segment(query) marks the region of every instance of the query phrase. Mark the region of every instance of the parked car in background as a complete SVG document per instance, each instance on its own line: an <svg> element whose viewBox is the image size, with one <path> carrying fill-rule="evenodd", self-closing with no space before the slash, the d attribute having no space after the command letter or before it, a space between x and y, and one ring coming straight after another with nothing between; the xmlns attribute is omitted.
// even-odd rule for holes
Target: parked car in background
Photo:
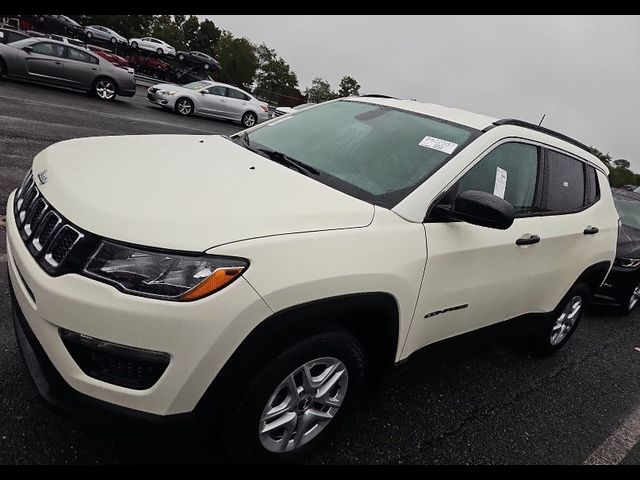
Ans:
<svg viewBox="0 0 640 480"><path fill-rule="evenodd" d="M628 191L637 191L638 187L639 186L633 185L625 185L621 187L620 188L620 189Z"/></svg>
<svg viewBox="0 0 640 480"><path fill-rule="evenodd" d="M127 39L115 31L107 27L97 25L93 25L84 27L84 34L88 41L89 40L96 39L111 43L115 45L119 43L124 44L128 43Z"/></svg>
<svg viewBox="0 0 640 480"><path fill-rule="evenodd" d="M145 37L141 38L133 38L129 40L129 44L132 48L146 50L155 52L159 54L163 54L175 56L176 52L174 47L159 39L151 37Z"/></svg>
<svg viewBox="0 0 640 480"><path fill-rule="evenodd" d="M90 92L102 100L113 100L118 95L132 97L135 93L136 86L133 71L128 71L115 66L85 49L51 39L29 38L6 45L0 45L0 77L6 75L10 77Z"/></svg>
<svg viewBox="0 0 640 480"><path fill-rule="evenodd" d="M330 438L370 379L379 376L427 345L503 322L519 326L534 350L549 356L568 342L580 324L587 301L604 280L615 256L618 220L604 164L581 143L537 125L413 101L361 97L331 101L232 135L147 135L80 138L53 144L35 156L31 170L7 199L6 218L8 285L18 342L43 397L60 404L90 406L148 419L200 423L215 445L259 463L297 461ZM188 98L185 89L200 99L222 95L231 85L205 83L185 88L160 84L160 99ZM569 351L558 363L571 363ZM205 104L211 110L222 108L220 103Z"/></svg>
<svg viewBox="0 0 640 480"><path fill-rule="evenodd" d="M154 104L170 109L183 116L194 115L199 115L239 121L245 127L250 127L268 119L268 104L260 101L248 93L232 85L204 80L183 85L169 84L160 84L152 86L148 90L147 99Z"/></svg>
<svg viewBox="0 0 640 480"><path fill-rule="evenodd" d="M5 44L24 39L30 37L26 33L16 29L8 28L2 27L4 28L0 28L0 43Z"/></svg>
<svg viewBox="0 0 640 480"><path fill-rule="evenodd" d="M273 115L274 117L278 117L298 110L302 110L311 106L316 105L316 103L310 102L311 103L306 103L293 107L277 107L274 111Z"/></svg>
<svg viewBox="0 0 640 480"><path fill-rule="evenodd" d="M194 51L178 51L177 54L177 58L181 61L185 61L193 64L200 65L206 70L219 70L220 66L219 62L212 57L202 52Z"/></svg>
<svg viewBox="0 0 640 480"><path fill-rule="evenodd" d="M48 38L48 35L44 33L33 30L25 30L25 33L27 33L29 37Z"/></svg>
<svg viewBox="0 0 640 480"><path fill-rule="evenodd" d="M630 313L638 306L640 300L640 193L621 189L612 189L613 199L620 218L616 255L613 267L598 294L599 299L608 300L617 303L620 313L626 315Z"/></svg>
<svg viewBox="0 0 640 480"><path fill-rule="evenodd" d="M137 55L132 55L128 57L129 65L134 68L138 72L156 78L156 79L167 80L172 76L173 69L171 65L159 59L139 54Z"/></svg>
<svg viewBox="0 0 640 480"><path fill-rule="evenodd" d="M47 28L55 33L60 33L66 35L80 36L83 35L83 27L77 22L67 16L61 15L30 15L32 16L25 16L36 21L35 23Z"/></svg>
<svg viewBox="0 0 640 480"><path fill-rule="evenodd" d="M129 61L125 58L114 53L109 49L89 44L86 48L89 50L113 64L117 66L124 67L130 67Z"/></svg>
<svg viewBox="0 0 640 480"><path fill-rule="evenodd" d="M79 47L84 48L88 47L84 41L71 38L55 34L48 34L47 37L58 41Z"/></svg>

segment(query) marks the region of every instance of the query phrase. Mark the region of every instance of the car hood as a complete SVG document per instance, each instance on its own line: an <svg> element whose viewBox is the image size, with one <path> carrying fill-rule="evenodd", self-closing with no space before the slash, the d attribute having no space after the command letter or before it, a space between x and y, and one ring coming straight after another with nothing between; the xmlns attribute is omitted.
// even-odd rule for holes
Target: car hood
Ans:
<svg viewBox="0 0 640 480"><path fill-rule="evenodd" d="M619 231L616 256L623 258L640 259L640 230L630 226L623 224Z"/></svg>
<svg viewBox="0 0 640 480"><path fill-rule="evenodd" d="M367 226L373 220L374 206L345 194L244 148L221 136L165 135L142 135L83 138L60 142L45 149L35 157L33 167L34 176L46 169L47 182L39 187L45 198L63 215L79 227L105 237L135 244L188 251L203 251L215 246L245 239L299 232L306 232Z"/></svg>

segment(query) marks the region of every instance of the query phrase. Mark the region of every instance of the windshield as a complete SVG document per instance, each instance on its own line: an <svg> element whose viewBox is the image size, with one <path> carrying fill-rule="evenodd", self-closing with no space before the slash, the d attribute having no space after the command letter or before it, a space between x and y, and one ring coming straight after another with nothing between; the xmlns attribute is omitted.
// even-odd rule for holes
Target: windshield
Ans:
<svg viewBox="0 0 640 480"><path fill-rule="evenodd" d="M284 154L315 169L320 172L316 179L355 197L390 208L394 206L422 183L462 148L480 133L476 130L439 119L433 118L407 111L363 102L341 100L303 110L295 115L285 117L255 130L248 135L251 147L264 147Z"/></svg>
<svg viewBox="0 0 640 480"><path fill-rule="evenodd" d="M632 227L640 230L640 201L616 194L614 197L614 202L622 223L623 225Z"/></svg>
<svg viewBox="0 0 640 480"><path fill-rule="evenodd" d="M193 90L198 90L212 85L209 82L197 81L187 84L186 84L181 87Z"/></svg>

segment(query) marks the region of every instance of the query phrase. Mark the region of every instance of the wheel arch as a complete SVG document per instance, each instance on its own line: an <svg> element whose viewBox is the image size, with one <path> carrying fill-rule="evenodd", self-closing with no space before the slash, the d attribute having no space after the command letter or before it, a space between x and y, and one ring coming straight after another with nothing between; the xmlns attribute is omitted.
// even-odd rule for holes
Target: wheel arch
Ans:
<svg viewBox="0 0 640 480"><path fill-rule="evenodd" d="M585 283L589 289L589 296L592 297L607 277L611 265L611 261L601 261L585 269L571 287L569 291L575 287L578 283Z"/></svg>
<svg viewBox="0 0 640 480"><path fill-rule="evenodd" d="M275 313L254 327L239 345L209 386L194 409L202 414L224 410L222 406L239 394L243 386L243 382L237 379L249 379L256 375L265 364L274 354L303 337L326 331L340 329L345 330L353 335L362 343L368 358L372 373L378 375L393 368L399 339L399 307L394 296L385 292L369 292L337 296L296 305Z"/></svg>

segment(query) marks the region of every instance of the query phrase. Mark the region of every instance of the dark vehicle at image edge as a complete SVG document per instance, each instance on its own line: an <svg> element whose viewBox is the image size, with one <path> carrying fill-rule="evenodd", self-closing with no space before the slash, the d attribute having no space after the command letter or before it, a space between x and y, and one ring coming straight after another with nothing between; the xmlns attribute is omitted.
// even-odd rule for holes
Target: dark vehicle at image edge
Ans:
<svg viewBox="0 0 640 480"><path fill-rule="evenodd" d="M599 299L606 299L617 303L620 312L624 315L630 314L639 304L640 296L640 193L621 189L612 189L614 202L620 216L620 224L615 261L609 274L598 294Z"/></svg>

